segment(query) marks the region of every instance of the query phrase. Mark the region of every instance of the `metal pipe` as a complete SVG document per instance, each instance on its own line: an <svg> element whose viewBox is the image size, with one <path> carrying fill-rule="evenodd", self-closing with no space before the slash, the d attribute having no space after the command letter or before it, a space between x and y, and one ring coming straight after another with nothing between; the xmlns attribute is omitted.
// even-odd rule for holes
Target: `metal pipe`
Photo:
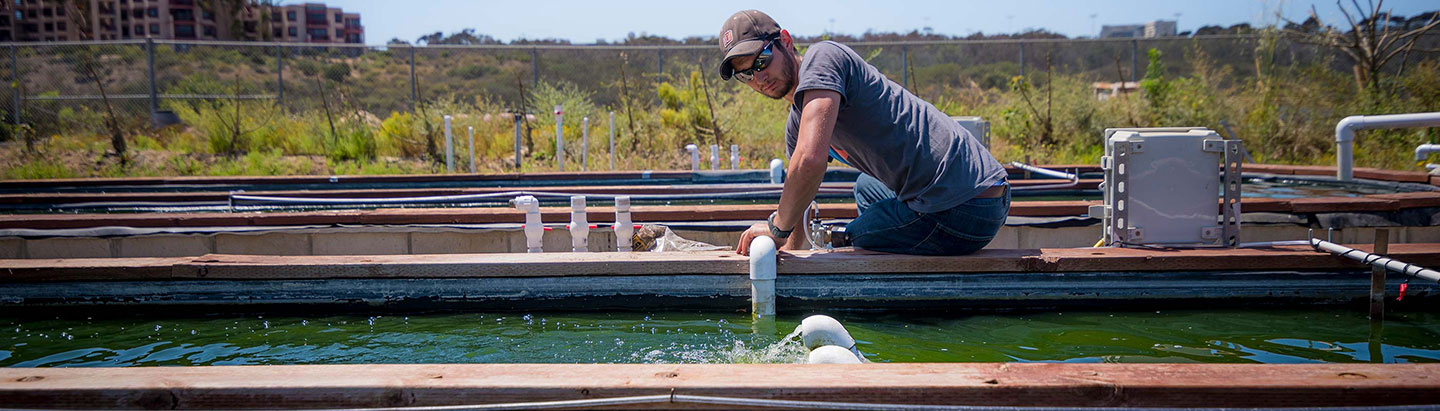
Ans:
<svg viewBox="0 0 1440 411"><path fill-rule="evenodd" d="M276 52L276 65L277 87L277 105L282 106L283 108L284 100L284 80L283 73L284 69L283 60L283 54L284 48L279 45L275 46Z"/></svg>
<svg viewBox="0 0 1440 411"><path fill-rule="evenodd" d="M1426 161L1431 153L1440 152L1440 144L1421 144L1415 148L1414 153L1416 162L1422 162Z"/></svg>
<svg viewBox="0 0 1440 411"><path fill-rule="evenodd" d="M1061 171L1048 169L1034 166L1018 162L1013 161L1009 164L1017 168L1035 173L1062 179L1074 179L1078 178L1078 175Z"/></svg>
<svg viewBox="0 0 1440 411"><path fill-rule="evenodd" d="M582 164L582 171L588 171L588 122L589 124L588 116L582 118L582 128L581 126L582 136L581 156Z"/></svg>
<svg viewBox="0 0 1440 411"><path fill-rule="evenodd" d="M453 164L453 146L452 123L452 116L446 114L443 118L445 141L445 153L446 173L453 173L454 169Z"/></svg>
<svg viewBox="0 0 1440 411"><path fill-rule="evenodd" d="M1337 164L1337 179L1344 181L1353 180L1353 146L1356 130L1428 127L1440 126L1440 112L1429 112L1427 113L1417 113L1365 116L1349 116L1338 122L1336 126Z"/></svg>
<svg viewBox="0 0 1440 411"><path fill-rule="evenodd" d="M611 110L609 113L609 161L611 170L615 170L615 113Z"/></svg>
<svg viewBox="0 0 1440 411"><path fill-rule="evenodd" d="M514 166L517 170L521 168L521 150L522 146L521 137L521 122L523 114L518 112L513 114L514 128Z"/></svg>
<svg viewBox="0 0 1440 411"><path fill-rule="evenodd" d="M155 77L154 46L154 39L147 39L146 44L147 63L148 85L149 91L150 111L152 124L157 125L156 120L156 115L158 111L158 95Z"/></svg>
<svg viewBox="0 0 1440 411"><path fill-rule="evenodd" d="M750 257L750 274L752 297L752 315L758 318L771 317L775 315L775 281L777 277L776 244L771 237L763 235L755 238L751 241L749 249Z"/></svg>
<svg viewBox="0 0 1440 411"><path fill-rule="evenodd" d="M556 140L555 149L555 155L557 162L557 167L559 171L564 171L564 151L563 128L563 108L559 105L554 106L555 126L555 136Z"/></svg>
<svg viewBox="0 0 1440 411"><path fill-rule="evenodd" d="M411 96L411 102L410 100L411 112L416 109L418 102L418 97L416 77L415 66L415 47L409 46L409 61L410 86Z"/></svg>
<svg viewBox="0 0 1440 411"><path fill-rule="evenodd" d="M1309 242L1312 247L1370 265L1435 282L1440 283L1440 272L1396 260L1376 254L1365 252L1316 238L1312 238Z"/></svg>
<svg viewBox="0 0 1440 411"><path fill-rule="evenodd" d="M637 200L678 200L744 198L762 196L776 196L782 193L783 189L773 189L742 192L681 194L614 194L571 192L537 191L520 190L480 194L436 196L380 198L336 198L302 197L258 196L235 194L230 195L231 201L235 201L268 204L299 205L339 205L437 203L459 203L498 198L506 198L527 195L546 198L567 198L578 195L590 197L611 199L621 196L627 196ZM853 189L843 188L819 188L816 194L834 194L838 195L853 193Z"/></svg>

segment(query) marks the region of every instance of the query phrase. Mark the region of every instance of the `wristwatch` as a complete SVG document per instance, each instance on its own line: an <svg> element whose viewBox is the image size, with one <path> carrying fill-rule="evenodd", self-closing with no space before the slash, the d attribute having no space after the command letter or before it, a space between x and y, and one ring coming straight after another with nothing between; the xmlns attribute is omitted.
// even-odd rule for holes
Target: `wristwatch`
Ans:
<svg viewBox="0 0 1440 411"><path fill-rule="evenodd" d="M793 226L791 230L781 230L775 226L774 220L778 214L778 211L771 214L767 219L767 223L771 236L777 239L787 239L793 231Z"/></svg>

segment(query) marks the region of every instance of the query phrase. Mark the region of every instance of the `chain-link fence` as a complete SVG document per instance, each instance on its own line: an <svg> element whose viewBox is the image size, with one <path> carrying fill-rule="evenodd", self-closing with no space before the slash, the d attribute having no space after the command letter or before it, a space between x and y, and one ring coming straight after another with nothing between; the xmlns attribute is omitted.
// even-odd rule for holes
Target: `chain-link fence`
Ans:
<svg viewBox="0 0 1440 411"><path fill-rule="evenodd" d="M391 113L425 112L425 105L438 101L484 101L493 107L545 113L527 99L538 86L564 84L584 92L596 106L618 108L625 102L660 103L657 88L662 82L688 81L691 71L699 71L714 93L739 92L743 85L715 80L714 68L720 53L714 46L512 45L426 47L170 41L121 41L109 42L9 43L8 48L12 94L0 99L5 123L28 125L36 134L53 135L80 130L100 132L110 117L119 119L119 127L145 127L178 121L177 108L226 101L272 101L277 111L350 110L384 118ZM963 88L1002 89L1012 86L1015 76L1078 75L1092 82L1127 82L1140 80L1147 66L1147 50L1158 49L1165 57L1168 77L1193 76L1198 69L1224 68L1233 83L1253 78L1258 64L1292 65L1329 61L1337 72L1348 74L1351 61L1337 50L1275 37L1230 35L1223 36L1121 39L1019 40L854 43L849 45L893 80L926 98ZM1393 61L1387 67L1391 72L1434 57L1438 36L1428 36L1415 51ZM1277 42L1271 47L1260 47L1264 41ZM1256 49L1268 53L1257 60Z"/></svg>

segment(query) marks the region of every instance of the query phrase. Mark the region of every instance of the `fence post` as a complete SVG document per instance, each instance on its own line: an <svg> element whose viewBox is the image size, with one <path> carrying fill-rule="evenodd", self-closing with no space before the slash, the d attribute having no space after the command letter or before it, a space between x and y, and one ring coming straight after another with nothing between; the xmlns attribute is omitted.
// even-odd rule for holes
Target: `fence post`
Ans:
<svg viewBox="0 0 1440 411"><path fill-rule="evenodd" d="M283 61L283 49L278 43L275 47L276 51L276 69L278 90L277 95L277 105L283 107L284 103L284 81L283 72L284 68Z"/></svg>
<svg viewBox="0 0 1440 411"><path fill-rule="evenodd" d="M1020 71L1020 75L1021 77L1025 76L1026 50L1025 42L1021 41L1019 44L1020 53L1019 57Z"/></svg>
<svg viewBox="0 0 1440 411"><path fill-rule="evenodd" d="M909 66L908 51L908 47L902 46L901 50L902 54L901 56L902 60L902 87L907 89L909 85L908 78Z"/></svg>
<svg viewBox="0 0 1440 411"><path fill-rule="evenodd" d="M521 120L523 115L522 110L516 109L513 114L514 128L514 166L517 170L521 168L521 148L522 144L521 137Z"/></svg>
<svg viewBox="0 0 1440 411"><path fill-rule="evenodd" d="M1137 82L1139 81L1138 63L1138 40L1132 40L1132 81Z"/></svg>
<svg viewBox="0 0 1440 411"><path fill-rule="evenodd" d="M415 62L415 46L409 46L409 67L411 96L411 112L415 111L418 103L418 96L416 83Z"/></svg>
<svg viewBox="0 0 1440 411"><path fill-rule="evenodd" d="M613 172L615 168L615 115L614 111L609 111L609 158L610 168Z"/></svg>
<svg viewBox="0 0 1440 411"><path fill-rule="evenodd" d="M21 123L20 111L21 105L21 94L18 78L18 71L17 48L13 43L10 47L11 72L13 99L13 124L17 126Z"/></svg>
<svg viewBox="0 0 1440 411"><path fill-rule="evenodd" d="M154 47L154 42L153 38L146 38L146 48L147 60L149 96L151 121L154 123L158 112L158 97L155 76Z"/></svg>
<svg viewBox="0 0 1440 411"><path fill-rule="evenodd" d="M664 57L663 53L664 49L662 48L657 48L657 81L663 81L664 70L664 66L663 61Z"/></svg>
<svg viewBox="0 0 1440 411"><path fill-rule="evenodd" d="M531 51L532 57L532 86L538 86L538 76L539 72L538 63L538 49L533 47Z"/></svg>

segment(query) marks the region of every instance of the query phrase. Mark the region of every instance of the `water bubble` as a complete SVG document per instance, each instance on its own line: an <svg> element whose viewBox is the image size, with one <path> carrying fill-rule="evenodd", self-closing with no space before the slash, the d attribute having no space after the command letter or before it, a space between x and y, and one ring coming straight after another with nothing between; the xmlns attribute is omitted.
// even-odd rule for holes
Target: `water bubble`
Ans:
<svg viewBox="0 0 1440 411"><path fill-rule="evenodd" d="M268 320L267 320L263 322L263 328L266 329L270 328Z"/></svg>
<svg viewBox="0 0 1440 411"><path fill-rule="evenodd" d="M190 334L192 335L196 335L196 330L192 330L194 329L190 330Z"/></svg>
<svg viewBox="0 0 1440 411"><path fill-rule="evenodd" d="M157 324L158 325L155 325L154 331L158 332L159 331L162 329L162 326Z"/></svg>
<svg viewBox="0 0 1440 411"><path fill-rule="evenodd" d="M307 326L308 324L308 320L302 319L301 325L303 326Z"/></svg>

